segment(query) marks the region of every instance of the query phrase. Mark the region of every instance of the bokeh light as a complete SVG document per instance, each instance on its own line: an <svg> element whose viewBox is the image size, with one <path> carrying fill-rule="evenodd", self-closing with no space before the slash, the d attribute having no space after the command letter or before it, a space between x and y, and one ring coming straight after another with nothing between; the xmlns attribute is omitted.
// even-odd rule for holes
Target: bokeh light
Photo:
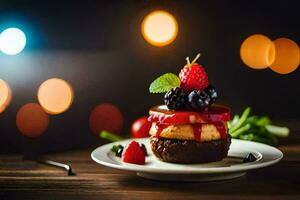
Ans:
<svg viewBox="0 0 300 200"><path fill-rule="evenodd" d="M17 28L7 28L9 29L5 29L0 35L0 50L4 53L8 55L15 55L19 53L25 48L26 42L26 37L23 31Z"/></svg>
<svg viewBox="0 0 300 200"><path fill-rule="evenodd" d="M300 60L299 49L298 45L294 41L287 38L279 38L273 41L273 42L275 46L276 52L275 60L274 61L270 66L271 69L276 72L280 74L287 74L292 72L298 68Z"/></svg>
<svg viewBox="0 0 300 200"><path fill-rule="evenodd" d="M9 86L4 80L0 79L0 113L4 112L4 111L9 104L10 104L12 96L11 88Z"/></svg>
<svg viewBox="0 0 300 200"><path fill-rule="evenodd" d="M102 131L104 130L109 131L113 133L121 133L123 126L124 121L123 116L119 108L116 106L112 104L104 103L106 104L102 104L98 105L91 111L89 120L90 128L95 135L97 135Z"/></svg>
<svg viewBox="0 0 300 200"><path fill-rule="evenodd" d="M241 46L240 51L240 55L242 60L245 64L251 68L258 69L264 69L270 66L273 62L275 58L275 47L273 43L267 36L260 34L255 34L245 39Z"/></svg>
<svg viewBox="0 0 300 200"><path fill-rule="evenodd" d="M38 100L40 104L45 110L47 113L52 114L59 114L65 112L71 105L72 104L74 95L73 90L70 84L64 80L56 78L52 78L47 80L41 84L38 90Z"/></svg>
<svg viewBox="0 0 300 200"><path fill-rule="evenodd" d="M47 113L43 110L41 106L35 103L28 103L21 107L17 114L16 119L16 123L17 127L21 133L25 136L32 138L33 138L37 137L41 135L47 130L49 123L49 117Z"/></svg>
<svg viewBox="0 0 300 200"><path fill-rule="evenodd" d="M146 41L155 46L165 46L173 42L175 39L178 33L178 24L174 16L170 14L171 13L164 11L160 10L158 11L154 11L150 13L144 18L142 23L141 30L143 36Z"/></svg>

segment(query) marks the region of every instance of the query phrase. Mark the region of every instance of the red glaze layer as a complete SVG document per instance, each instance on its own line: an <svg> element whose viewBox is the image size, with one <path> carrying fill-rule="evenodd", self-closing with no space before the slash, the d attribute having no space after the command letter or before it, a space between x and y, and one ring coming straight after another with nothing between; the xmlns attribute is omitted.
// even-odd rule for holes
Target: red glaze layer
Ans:
<svg viewBox="0 0 300 200"><path fill-rule="evenodd" d="M162 105L156 106L151 108L149 112L149 116L148 120L151 122L155 122L161 124L169 125L184 124L210 123L217 122L225 121L229 121L230 119L230 109L224 106L214 104L206 111L199 112L191 111L172 111L168 110L166 106Z"/></svg>
<svg viewBox="0 0 300 200"><path fill-rule="evenodd" d="M201 136L202 124L195 124L193 125L194 137L196 141L201 141Z"/></svg>
<svg viewBox="0 0 300 200"><path fill-rule="evenodd" d="M227 128L225 126L223 122L215 122L212 124L214 124L220 135L221 139L225 139L227 134Z"/></svg>
<svg viewBox="0 0 300 200"><path fill-rule="evenodd" d="M168 126L166 125L160 124L156 124L157 132L156 133L156 137L159 138L160 138L160 135L163 130Z"/></svg>

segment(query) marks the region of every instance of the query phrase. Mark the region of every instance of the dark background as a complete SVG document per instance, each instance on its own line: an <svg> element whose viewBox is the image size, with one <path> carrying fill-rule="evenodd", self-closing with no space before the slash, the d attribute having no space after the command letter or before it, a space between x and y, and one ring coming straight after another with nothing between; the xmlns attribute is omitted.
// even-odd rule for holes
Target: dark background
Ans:
<svg viewBox="0 0 300 200"><path fill-rule="evenodd" d="M186 56L194 57L199 51L202 55L198 62L205 66L211 83L217 87L220 95L219 101L231 107L233 112L240 112L248 105L252 106L255 113L270 116L274 119L300 119L299 109L300 93L299 69L289 75L280 75L268 70L252 70L243 64L239 56L239 48L243 40L251 34L260 33L275 39L279 37L288 37L299 44L300 25L299 20L300 16L297 1L168 1L49 1L28 1L0 0L0 31L15 26L20 28L27 34L27 45L24 51L16 56L7 56L0 53L0 78L9 83L13 92L12 102L5 112L0 114L0 153L36 148L45 151L51 151L98 145L102 142L94 136L89 129L88 121L89 113L97 104L107 102L115 104L122 110L125 118L124 134L129 134L131 122L136 118L146 114L151 105L162 103L162 95L152 95L148 93L148 86L155 77L167 72L178 73L184 64ZM27 139L18 133L15 123L15 115L20 107L29 102L37 102L36 93L39 86L45 79L56 77L65 79L73 86L75 94L74 103L66 113L51 117L49 129L42 137L33 140ZM156 9L164 9L174 14L179 22L179 34L175 42L168 46L160 48L152 46L145 42L140 33L140 25L143 18L147 13Z"/></svg>

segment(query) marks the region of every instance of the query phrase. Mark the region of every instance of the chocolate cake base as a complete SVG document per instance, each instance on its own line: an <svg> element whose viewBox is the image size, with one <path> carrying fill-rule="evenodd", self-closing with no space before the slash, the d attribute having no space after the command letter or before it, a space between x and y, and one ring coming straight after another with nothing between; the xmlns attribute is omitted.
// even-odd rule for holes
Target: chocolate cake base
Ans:
<svg viewBox="0 0 300 200"><path fill-rule="evenodd" d="M150 142L151 148L156 157L157 157L161 160L166 162L191 164L192 163L204 163L217 161L221 160L226 157L231 143L231 139L229 135L226 139L210 141L211 142L200 142L192 140L181 140L161 138L151 137Z"/></svg>

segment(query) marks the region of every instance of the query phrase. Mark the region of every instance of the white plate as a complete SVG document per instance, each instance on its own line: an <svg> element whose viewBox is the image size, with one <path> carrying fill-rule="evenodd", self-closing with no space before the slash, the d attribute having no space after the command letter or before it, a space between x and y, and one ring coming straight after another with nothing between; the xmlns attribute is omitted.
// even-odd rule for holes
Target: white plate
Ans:
<svg viewBox="0 0 300 200"><path fill-rule="evenodd" d="M235 178L242 176L249 170L265 167L276 163L282 159L283 153L279 150L271 146L259 143L234 139L233 138L227 158L225 158L221 161L202 164L178 164L163 162L157 159L152 152L149 143L149 138L144 138L142 139L130 139L104 145L99 147L92 152L91 156L94 161L105 166L122 170L131 171L135 172L142 177L156 180L177 181L204 181L223 180ZM132 140L145 144L149 155L146 159L146 165L138 165L121 162L121 159L114 154L111 150L112 146L116 144L120 144L124 146ZM249 153L253 154L258 158L255 162L247 163L242 163L242 159Z"/></svg>

